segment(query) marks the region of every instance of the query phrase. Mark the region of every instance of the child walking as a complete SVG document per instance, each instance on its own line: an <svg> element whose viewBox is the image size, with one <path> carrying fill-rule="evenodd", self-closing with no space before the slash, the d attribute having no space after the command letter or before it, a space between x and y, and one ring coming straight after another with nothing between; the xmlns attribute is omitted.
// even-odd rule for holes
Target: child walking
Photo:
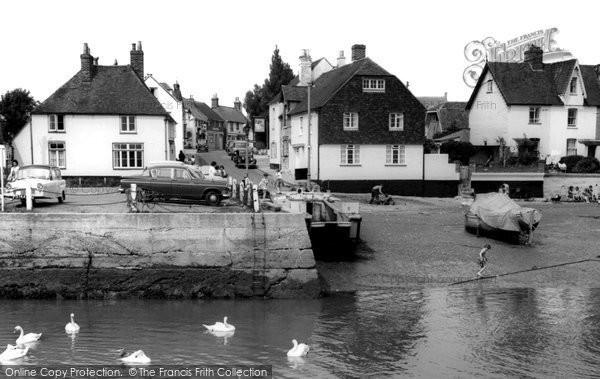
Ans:
<svg viewBox="0 0 600 379"><path fill-rule="evenodd" d="M488 260L486 255L487 251L491 249L491 245L487 244L485 245L484 245L479 254L479 259L478 263L481 268L477 273L478 277L482 277L482 272L485 270Z"/></svg>

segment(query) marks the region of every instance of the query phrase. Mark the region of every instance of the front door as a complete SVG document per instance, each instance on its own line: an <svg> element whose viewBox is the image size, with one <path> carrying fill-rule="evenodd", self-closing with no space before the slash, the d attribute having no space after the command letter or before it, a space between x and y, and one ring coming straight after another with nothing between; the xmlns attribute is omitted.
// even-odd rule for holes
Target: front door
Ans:
<svg viewBox="0 0 600 379"><path fill-rule="evenodd" d="M596 155L596 146L594 145L592 146L588 146L588 157L595 157Z"/></svg>

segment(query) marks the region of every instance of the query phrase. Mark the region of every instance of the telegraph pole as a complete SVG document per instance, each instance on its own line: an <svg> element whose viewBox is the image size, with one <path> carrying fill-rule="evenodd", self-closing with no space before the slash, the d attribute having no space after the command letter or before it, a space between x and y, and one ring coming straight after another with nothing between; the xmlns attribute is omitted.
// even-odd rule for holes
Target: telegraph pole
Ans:
<svg viewBox="0 0 600 379"><path fill-rule="evenodd" d="M308 137L307 150L308 159L307 170L307 186L310 191L311 187L311 91L312 83L313 82L309 81L307 86L308 94L307 99L308 121L308 129L307 133Z"/></svg>

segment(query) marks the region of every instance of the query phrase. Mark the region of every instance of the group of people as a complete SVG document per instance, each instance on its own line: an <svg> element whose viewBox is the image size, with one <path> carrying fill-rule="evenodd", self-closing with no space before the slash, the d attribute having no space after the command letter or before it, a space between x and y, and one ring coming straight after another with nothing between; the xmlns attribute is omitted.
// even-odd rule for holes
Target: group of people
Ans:
<svg viewBox="0 0 600 379"><path fill-rule="evenodd" d="M208 173L209 177L219 176L223 178L229 177L223 165L219 165L214 161L212 161Z"/></svg>
<svg viewBox="0 0 600 379"><path fill-rule="evenodd" d="M600 203L600 193L596 194L592 185L590 185L581 189L577 186L569 186L567 190L566 201L579 202L585 202L587 203L596 202ZM559 194L555 194L551 199L552 201L557 202L562 200L564 201L563 197Z"/></svg>
<svg viewBox="0 0 600 379"><path fill-rule="evenodd" d="M178 161L180 161L184 163L189 163L187 164L195 165L195 157L193 154L189 159L186 155L181 149L178 156Z"/></svg>

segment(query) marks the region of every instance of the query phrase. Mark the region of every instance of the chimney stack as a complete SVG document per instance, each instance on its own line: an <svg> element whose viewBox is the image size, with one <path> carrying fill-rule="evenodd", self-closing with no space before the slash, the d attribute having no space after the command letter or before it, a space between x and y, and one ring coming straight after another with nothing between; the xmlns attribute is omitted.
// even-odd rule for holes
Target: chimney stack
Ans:
<svg viewBox="0 0 600 379"><path fill-rule="evenodd" d="M235 109L241 112L241 103L239 99L239 97L237 97L235 98L234 107Z"/></svg>
<svg viewBox="0 0 600 379"><path fill-rule="evenodd" d="M311 66L312 62L309 54L309 50L305 49L303 51L303 55L300 56L300 68L299 81L298 86L307 86L312 80L312 73Z"/></svg>
<svg viewBox="0 0 600 379"><path fill-rule="evenodd" d="M211 108L217 108L219 106L217 94L214 94L211 100Z"/></svg>
<svg viewBox="0 0 600 379"><path fill-rule="evenodd" d="M362 59L366 57L366 46L361 44L356 44L351 47L352 52L352 60L353 62L357 60Z"/></svg>
<svg viewBox="0 0 600 379"><path fill-rule="evenodd" d="M339 52L339 55L337 59L337 67L340 67L345 65L346 63L346 59L344 55L344 51L343 50Z"/></svg>
<svg viewBox="0 0 600 379"><path fill-rule="evenodd" d="M136 43L132 44L132 49L130 53L130 65L136 74L143 80L144 76L144 53L143 53L141 41L137 42L137 49L135 44Z"/></svg>
<svg viewBox="0 0 600 379"><path fill-rule="evenodd" d="M83 82L91 82L93 75L93 57L90 53L90 50L87 43L84 43L83 52L80 56L81 60L81 73Z"/></svg>
<svg viewBox="0 0 600 379"><path fill-rule="evenodd" d="M543 69L543 50L539 47L532 44L524 53L524 61L530 64L533 70L539 70Z"/></svg>

